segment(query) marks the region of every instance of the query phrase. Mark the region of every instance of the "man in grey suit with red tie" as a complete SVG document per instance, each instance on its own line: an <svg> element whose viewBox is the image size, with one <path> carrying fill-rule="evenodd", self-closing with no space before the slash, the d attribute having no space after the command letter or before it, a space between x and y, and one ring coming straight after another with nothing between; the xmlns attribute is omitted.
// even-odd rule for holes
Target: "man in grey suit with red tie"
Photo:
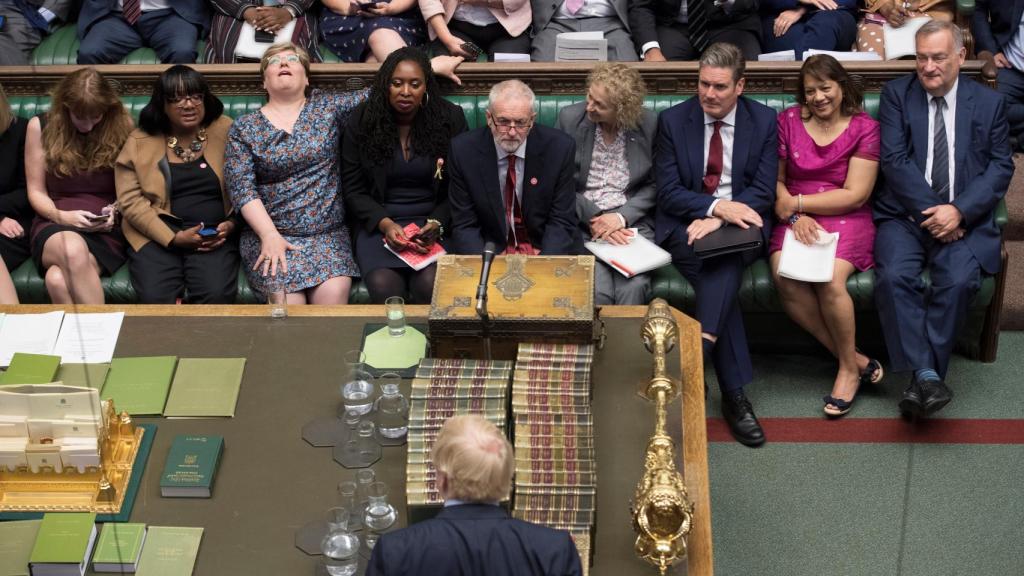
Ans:
<svg viewBox="0 0 1024 576"><path fill-rule="evenodd" d="M656 207L655 240L671 253L675 267L692 283L696 294L696 318L701 325L704 356L712 360L722 393L722 413L736 440L748 446L764 444L764 434L743 389L754 378L741 313L736 299L745 267L762 254L762 250L750 250L701 259L695 254L693 243L725 226L762 227L763 240L768 237L778 169L776 114L772 109L743 97L745 59L734 44L716 43L706 48L699 63L698 96L661 113L655 163L658 199Z"/></svg>
<svg viewBox="0 0 1024 576"><path fill-rule="evenodd" d="M875 244L876 278L875 297L893 369L913 373L898 407L910 417L929 416L947 405L954 395L944 382L952 349L966 316L968 304L980 285L980 273L995 274L1000 268L1000 232L994 221L994 210L1006 191L1013 171L1003 96L958 73L966 54L960 29L952 23L933 19L918 30L916 37L916 74L888 82L882 92L879 113L881 128L881 168L885 184L875 200L876 239ZM931 286L925 284L920 274L928 269Z"/></svg>

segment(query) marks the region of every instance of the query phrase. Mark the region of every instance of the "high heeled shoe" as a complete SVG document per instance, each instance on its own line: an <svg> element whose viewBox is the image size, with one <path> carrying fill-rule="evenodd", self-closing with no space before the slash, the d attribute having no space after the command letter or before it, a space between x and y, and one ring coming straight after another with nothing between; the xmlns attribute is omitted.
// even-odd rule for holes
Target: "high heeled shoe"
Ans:
<svg viewBox="0 0 1024 576"><path fill-rule="evenodd" d="M854 403L856 396L852 399L848 401L828 395L823 397L824 406L823 410L826 415L830 417L835 418L843 416L850 412ZM830 405L835 407L831 409Z"/></svg>
<svg viewBox="0 0 1024 576"><path fill-rule="evenodd" d="M884 377L884 368L878 360L869 357L866 367L860 372L859 381L860 385L877 384L881 382Z"/></svg>

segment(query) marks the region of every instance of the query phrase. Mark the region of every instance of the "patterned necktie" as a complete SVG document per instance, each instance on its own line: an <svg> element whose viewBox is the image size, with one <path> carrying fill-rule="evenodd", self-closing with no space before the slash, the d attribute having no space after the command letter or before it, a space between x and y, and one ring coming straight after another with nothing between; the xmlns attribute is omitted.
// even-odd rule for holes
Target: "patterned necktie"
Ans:
<svg viewBox="0 0 1024 576"><path fill-rule="evenodd" d="M685 0L687 3L687 19L688 33L691 46L699 53L702 53L706 48L708 44L708 32L709 14L706 0Z"/></svg>
<svg viewBox="0 0 1024 576"><path fill-rule="evenodd" d="M141 15L141 0L123 0L122 11L123 18L131 25L134 26Z"/></svg>
<svg viewBox="0 0 1024 576"><path fill-rule="evenodd" d="M931 188L943 201L949 198L949 162L948 145L943 112L946 103L944 97L934 97L936 108L934 119L933 158L931 177Z"/></svg>
<svg viewBox="0 0 1024 576"><path fill-rule="evenodd" d="M522 213L521 203L516 194L516 157L513 153L506 157L508 165L504 194L505 206L505 212L508 222L507 243L506 254L536 254L529 240Z"/></svg>
<svg viewBox="0 0 1024 576"><path fill-rule="evenodd" d="M565 6L567 10L570 15L574 15L583 7L585 0L565 0Z"/></svg>
<svg viewBox="0 0 1024 576"><path fill-rule="evenodd" d="M714 131L710 141L706 171L703 181L703 188L705 193L713 195L716 191L720 182L723 165L723 145L720 130L723 121L714 121Z"/></svg>

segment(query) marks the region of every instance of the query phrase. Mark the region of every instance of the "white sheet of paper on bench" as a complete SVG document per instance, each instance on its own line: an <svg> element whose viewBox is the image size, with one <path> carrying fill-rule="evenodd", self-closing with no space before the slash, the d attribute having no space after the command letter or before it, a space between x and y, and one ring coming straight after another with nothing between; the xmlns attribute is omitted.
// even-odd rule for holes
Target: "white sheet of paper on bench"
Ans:
<svg viewBox="0 0 1024 576"><path fill-rule="evenodd" d="M875 52L834 51L814 49L805 50L803 59L805 60L811 56L820 54L829 55L840 61L882 61L881 57Z"/></svg>
<svg viewBox="0 0 1024 576"><path fill-rule="evenodd" d="M758 61L795 61L796 59L794 50L790 49L791 50L785 50L767 53L758 54Z"/></svg>
<svg viewBox="0 0 1024 576"><path fill-rule="evenodd" d="M110 363L118 338L124 316L123 312L110 313L66 314L60 332L53 350L53 354L60 356L62 363Z"/></svg>
<svg viewBox="0 0 1024 576"><path fill-rule="evenodd" d="M523 62L528 63L531 61L530 54L524 53L504 53L496 52L494 55L494 62Z"/></svg>
<svg viewBox="0 0 1024 576"><path fill-rule="evenodd" d="M590 32L577 32L561 33L556 36L556 46L555 61L567 62L582 61L607 61L607 41L599 30Z"/></svg>
<svg viewBox="0 0 1024 576"><path fill-rule="evenodd" d="M829 234L819 231L819 238L817 243L810 245L805 245L796 239L792 229L787 229L785 235L779 266L779 275L791 279L807 282L830 282L833 277L835 257L839 238L839 232Z"/></svg>
<svg viewBox="0 0 1024 576"><path fill-rule="evenodd" d="M61 310L42 314L7 314L0 330L0 366L9 366L12 356L17 352L36 354L51 354L58 337L64 314Z"/></svg>
<svg viewBox="0 0 1024 576"><path fill-rule="evenodd" d="M633 228L634 236L627 245L614 245L604 241L595 241L587 242L583 245L598 258L627 278L664 266L671 262L671 254L637 233L637 229Z"/></svg>
<svg viewBox="0 0 1024 576"><path fill-rule="evenodd" d="M916 56L916 34L919 28L931 20L931 17L918 17L907 20L901 27L893 27L887 22L883 24L883 35L887 60L893 60L908 56Z"/></svg>

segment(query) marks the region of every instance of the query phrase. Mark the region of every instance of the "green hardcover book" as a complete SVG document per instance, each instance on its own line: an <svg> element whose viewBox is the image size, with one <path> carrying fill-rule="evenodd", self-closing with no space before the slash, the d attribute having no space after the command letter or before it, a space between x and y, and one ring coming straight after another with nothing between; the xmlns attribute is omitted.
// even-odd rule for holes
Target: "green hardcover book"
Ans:
<svg viewBox="0 0 1024 576"><path fill-rule="evenodd" d="M233 417L245 365L245 358L180 358L164 411L166 417Z"/></svg>
<svg viewBox="0 0 1024 576"><path fill-rule="evenodd" d="M103 525L92 560L93 571L98 572L129 573L136 572L146 535L146 525L142 523L115 523L111 522Z"/></svg>
<svg viewBox="0 0 1024 576"><path fill-rule="evenodd" d="M193 571L203 532L202 527L173 527L151 526L148 531L136 574L140 576L190 576Z"/></svg>
<svg viewBox="0 0 1024 576"><path fill-rule="evenodd" d="M0 576L29 576L28 566L31 552L42 520L25 520L21 521L0 522Z"/></svg>
<svg viewBox="0 0 1024 576"><path fill-rule="evenodd" d="M18 352L14 354L8 369L0 377L0 385L29 384L44 384L55 382L61 359L60 356L22 353Z"/></svg>
<svg viewBox="0 0 1024 576"><path fill-rule="evenodd" d="M223 437L216 435L177 435L173 441L163 471L160 484L162 497L182 497L205 498L211 497L213 480L218 467L223 445Z"/></svg>
<svg viewBox="0 0 1024 576"><path fill-rule="evenodd" d="M66 385L91 388L101 390L106 380L109 369L109 364L101 363L84 364L80 363L64 363L59 368L55 379Z"/></svg>
<svg viewBox="0 0 1024 576"><path fill-rule="evenodd" d="M29 560L30 572L32 576L83 576L96 538L95 513L82 512L80 513L46 513L43 518Z"/></svg>
<svg viewBox="0 0 1024 576"><path fill-rule="evenodd" d="M158 415L162 414L178 358L171 356L154 357L116 358L112 360L106 382L101 393L102 400L113 399L117 412L126 411L132 415Z"/></svg>

